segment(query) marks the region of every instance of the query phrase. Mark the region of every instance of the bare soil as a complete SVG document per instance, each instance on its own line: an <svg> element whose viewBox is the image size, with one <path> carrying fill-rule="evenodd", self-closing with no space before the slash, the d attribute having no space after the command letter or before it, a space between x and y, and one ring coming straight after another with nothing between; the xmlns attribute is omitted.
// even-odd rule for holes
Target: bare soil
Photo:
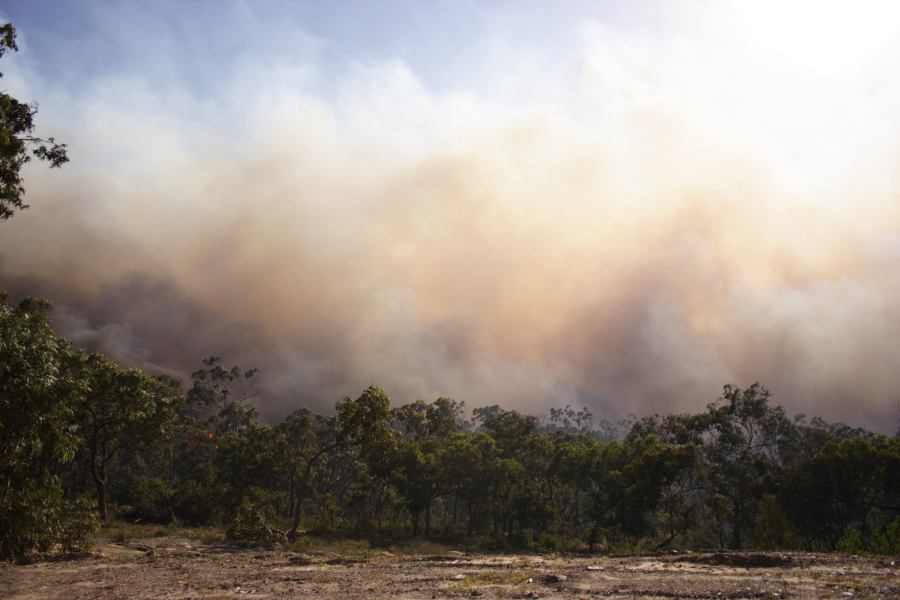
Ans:
<svg viewBox="0 0 900 600"><path fill-rule="evenodd" d="M273 547L249 549L176 537L161 537L118 544L104 541L90 554L40 559L28 565L0 564L0 599L116 599L315 598L334 599L391 598L395 600L447 598L585 598L691 598L742 599L829 598L840 600L871 598L900 598L899 559L799 553L681 553L621 558L574 556L495 555L453 553L425 556L394 555L384 551L355 556L313 550L301 553Z"/></svg>

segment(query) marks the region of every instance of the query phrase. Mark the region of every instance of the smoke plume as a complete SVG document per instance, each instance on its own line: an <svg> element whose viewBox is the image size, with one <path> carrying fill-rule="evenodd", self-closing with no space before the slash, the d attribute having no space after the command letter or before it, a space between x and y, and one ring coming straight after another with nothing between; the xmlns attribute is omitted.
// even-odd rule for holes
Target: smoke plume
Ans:
<svg viewBox="0 0 900 600"><path fill-rule="evenodd" d="M14 61L5 80L18 95L41 99L40 127L70 144L71 164L59 172L28 166L29 210L0 225L0 289L52 298L59 333L128 364L185 375L210 353L230 364L261 368L262 413L275 417L301 405L321 409L376 382L397 402L451 396L475 407L493 403L534 413L571 402L611 417L702 410L726 383L764 383L787 409L893 431L900 397L900 239L897 90L895 58L836 81L828 69L797 79L791 65L770 65L762 76L745 55L712 39L661 38L585 21L535 74L495 68L518 48L498 44L471 79L492 82L490 93L464 86L432 86L401 59L351 64L330 75L324 91L315 62L235 68L215 103L174 82L159 85L137 74L96 77L76 91L40 80L40 65Z"/></svg>

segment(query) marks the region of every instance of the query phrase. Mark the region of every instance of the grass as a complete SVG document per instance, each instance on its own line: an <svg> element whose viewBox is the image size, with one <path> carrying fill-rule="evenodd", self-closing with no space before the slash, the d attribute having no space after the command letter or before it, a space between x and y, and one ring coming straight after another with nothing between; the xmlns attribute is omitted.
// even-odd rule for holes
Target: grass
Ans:
<svg viewBox="0 0 900 600"><path fill-rule="evenodd" d="M468 575L463 580L459 581L457 585L464 590L474 590L477 586L498 585L506 585L515 586L527 583L530 574L518 571L502 570L504 571L490 571Z"/></svg>
<svg viewBox="0 0 900 600"><path fill-rule="evenodd" d="M399 555L445 555L459 547L448 545L433 541L401 536L386 536L379 539L369 539L362 537L356 537L343 532L321 531L309 531L303 534L295 541L288 544L290 550L298 552L307 552L313 550L318 550L342 555L367 556L381 552L386 552Z"/></svg>
<svg viewBox="0 0 900 600"><path fill-rule="evenodd" d="M295 541L287 544L288 549L295 552L323 551L345 556L368 556L381 552L389 552L393 554L405 556L426 555L446 555L451 551L460 550L461 547L428 540L402 537L373 541L337 533L311 532L303 535ZM217 543L225 541L224 527L190 527L173 524L160 524L138 523L123 521L111 521L92 537L92 541L102 541L119 543L163 537L179 537L209 543Z"/></svg>
<svg viewBox="0 0 900 600"><path fill-rule="evenodd" d="M128 541L170 536L199 540L208 543L224 541L224 532L221 528L213 527L185 527L172 524L167 525L121 522L110 522L102 527L100 531L94 536L94 540L102 540L120 543Z"/></svg>

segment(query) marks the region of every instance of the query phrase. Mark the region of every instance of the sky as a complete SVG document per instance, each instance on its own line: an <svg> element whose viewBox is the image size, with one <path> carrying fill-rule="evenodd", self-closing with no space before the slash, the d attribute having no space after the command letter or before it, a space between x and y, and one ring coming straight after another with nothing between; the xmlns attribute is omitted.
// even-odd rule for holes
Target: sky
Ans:
<svg viewBox="0 0 900 600"><path fill-rule="evenodd" d="M0 224L0 289L52 298L58 332L125 364L186 376L212 353L228 364L261 368L259 409L271 419L302 405L320 410L374 382L399 403L448 395L473 407L495 404L536 414L571 403L607 418L704 410L726 384L765 384L789 411L894 432L900 413L900 82L900 6L887 1L412 2L163 1L131 2L5 0L0 15L17 26L20 51L0 60L3 88L14 97L39 103L38 133L68 143L71 162L58 171L30 163L25 174L29 209Z"/></svg>

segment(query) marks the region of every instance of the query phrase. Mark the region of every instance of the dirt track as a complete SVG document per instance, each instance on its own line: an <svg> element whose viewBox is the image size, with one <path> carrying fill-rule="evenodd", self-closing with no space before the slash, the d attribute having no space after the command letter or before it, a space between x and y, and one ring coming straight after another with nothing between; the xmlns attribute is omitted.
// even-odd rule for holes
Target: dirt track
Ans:
<svg viewBox="0 0 900 600"><path fill-rule="evenodd" d="M312 551L303 554L273 549L242 549L170 537L123 544L101 544L91 556L23 565L0 565L0 599L85 598L122 599L129 598L201 599L222 598L388 598L397 599L468 598L774 598L831 598L835 599L900 598L900 571L897 560L794 553L701 553L622 558L484 555L453 553L431 556L408 556L374 552L362 557Z"/></svg>

